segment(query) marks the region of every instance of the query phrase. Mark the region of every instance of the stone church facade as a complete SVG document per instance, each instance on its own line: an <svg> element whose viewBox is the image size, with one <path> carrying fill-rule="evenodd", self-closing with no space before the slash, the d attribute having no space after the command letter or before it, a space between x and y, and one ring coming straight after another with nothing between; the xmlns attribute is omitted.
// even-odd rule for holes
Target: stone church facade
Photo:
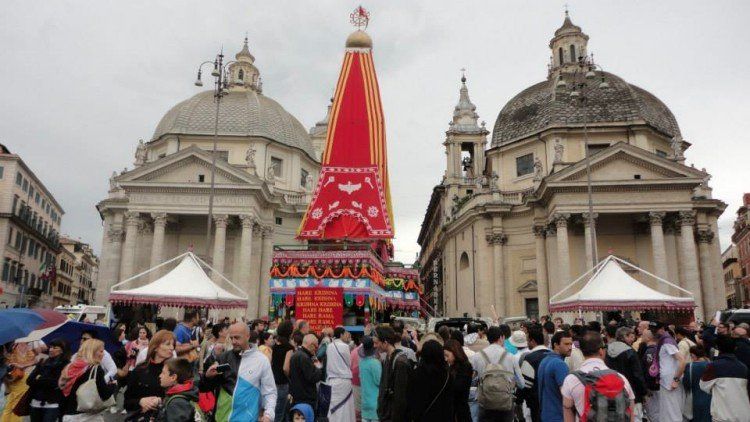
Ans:
<svg viewBox="0 0 750 422"><path fill-rule="evenodd" d="M105 303L112 285L144 271L188 250L192 251L249 294L247 316L253 318L267 314L269 295L267 279L274 245L297 244L295 236L320 168L319 159L327 124L326 118L308 133L299 121L275 101L263 94L260 75L246 42L228 69L230 84L220 103L211 244L206 249L206 237L216 102L213 91L204 91L176 105L161 119L151 139L137 146L135 168L112 174L108 196L96 206L104 223L99 287L96 303ZM151 281L142 278L134 281L136 286Z"/></svg>
<svg viewBox="0 0 750 422"><path fill-rule="evenodd" d="M717 221L727 204L712 197L708 173L685 164L685 152L691 144L683 140L676 120L668 107L652 94L608 72L589 73L585 107L576 101L570 82L576 80L580 59L586 60L588 36L567 17L550 42L551 58L547 79L524 90L506 104L500 112L487 147L489 133L470 100L464 77L458 102L445 137L446 169L442 182L434 188L419 234L421 277L426 287L428 301L444 316L476 315L491 316L493 305L499 316L536 315L548 314L548 300L593 266L594 255L601 260L611 253L694 293L699 320L726 306ZM593 195L596 247L591 247L587 197L586 138L588 145ZM642 279L648 286L657 287L653 280ZM676 289L666 288L666 293L677 294Z"/></svg>

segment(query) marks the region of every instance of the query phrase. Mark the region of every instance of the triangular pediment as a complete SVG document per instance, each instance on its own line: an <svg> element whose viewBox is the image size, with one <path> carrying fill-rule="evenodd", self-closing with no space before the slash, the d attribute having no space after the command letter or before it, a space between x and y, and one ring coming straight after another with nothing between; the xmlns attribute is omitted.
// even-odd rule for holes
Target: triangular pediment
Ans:
<svg viewBox="0 0 750 422"><path fill-rule="evenodd" d="M536 280L529 280L520 286L517 290L519 293L528 292L537 292L538 288L538 284Z"/></svg>
<svg viewBox="0 0 750 422"><path fill-rule="evenodd" d="M701 180L706 176L704 172L656 155L646 150L622 142L613 145L606 149L591 156L591 179L598 181L652 180L665 179L690 179ZM585 159L545 178L548 184L556 182L579 182L587 180Z"/></svg>
<svg viewBox="0 0 750 422"><path fill-rule="evenodd" d="M212 162L211 154L195 146L191 147L153 162L145 164L118 177L118 183L123 184L130 182L179 183L200 183L200 176L203 175L203 183L210 183L210 177ZM234 167L225 161L216 159L215 184L241 184L253 182L257 178L242 170Z"/></svg>

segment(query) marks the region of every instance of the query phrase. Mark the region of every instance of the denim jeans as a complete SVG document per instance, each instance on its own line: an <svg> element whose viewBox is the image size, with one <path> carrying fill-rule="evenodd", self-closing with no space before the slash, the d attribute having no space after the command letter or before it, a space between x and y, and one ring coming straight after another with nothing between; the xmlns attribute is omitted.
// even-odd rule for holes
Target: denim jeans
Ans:
<svg viewBox="0 0 750 422"><path fill-rule="evenodd" d="M289 409L288 403L289 384L276 384L277 392L277 400L275 408L275 415L274 422L286 422L287 420L286 416Z"/></svg>
<svg viewBox="0 0 750 422"><path fill-rule="evenodd" d="M57 422L59 415L59 408L42 408L30 407L30 422Z"/></svg>

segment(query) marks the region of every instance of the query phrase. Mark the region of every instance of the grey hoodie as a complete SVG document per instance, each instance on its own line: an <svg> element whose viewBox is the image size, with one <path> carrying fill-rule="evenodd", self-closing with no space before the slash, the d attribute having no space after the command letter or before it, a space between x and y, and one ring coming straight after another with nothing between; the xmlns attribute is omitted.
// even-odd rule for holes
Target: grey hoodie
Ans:
<svg viewBox="0 0 750 422"><path fill-rule="evenodd" d="M622 353L628 350L634 350L624 342L616 341L609 344L607 348L607 354L610 358L614 359Z"/></svg>

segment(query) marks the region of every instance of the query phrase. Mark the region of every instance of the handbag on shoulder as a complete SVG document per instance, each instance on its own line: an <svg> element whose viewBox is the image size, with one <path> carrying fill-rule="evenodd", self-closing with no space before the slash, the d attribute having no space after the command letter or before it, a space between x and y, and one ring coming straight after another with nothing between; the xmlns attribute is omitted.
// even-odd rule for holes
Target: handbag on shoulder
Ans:
<svg viewBox="0 0 750 422"><path fill-rule="evenodd" d="M98 390L96 381L99 365L95 365L90 372L88 380L81 384L76 392L77 406L77 411L84 413L97 413L115 405L114 396L110 396L107 400L102 400Z"/></svg>

